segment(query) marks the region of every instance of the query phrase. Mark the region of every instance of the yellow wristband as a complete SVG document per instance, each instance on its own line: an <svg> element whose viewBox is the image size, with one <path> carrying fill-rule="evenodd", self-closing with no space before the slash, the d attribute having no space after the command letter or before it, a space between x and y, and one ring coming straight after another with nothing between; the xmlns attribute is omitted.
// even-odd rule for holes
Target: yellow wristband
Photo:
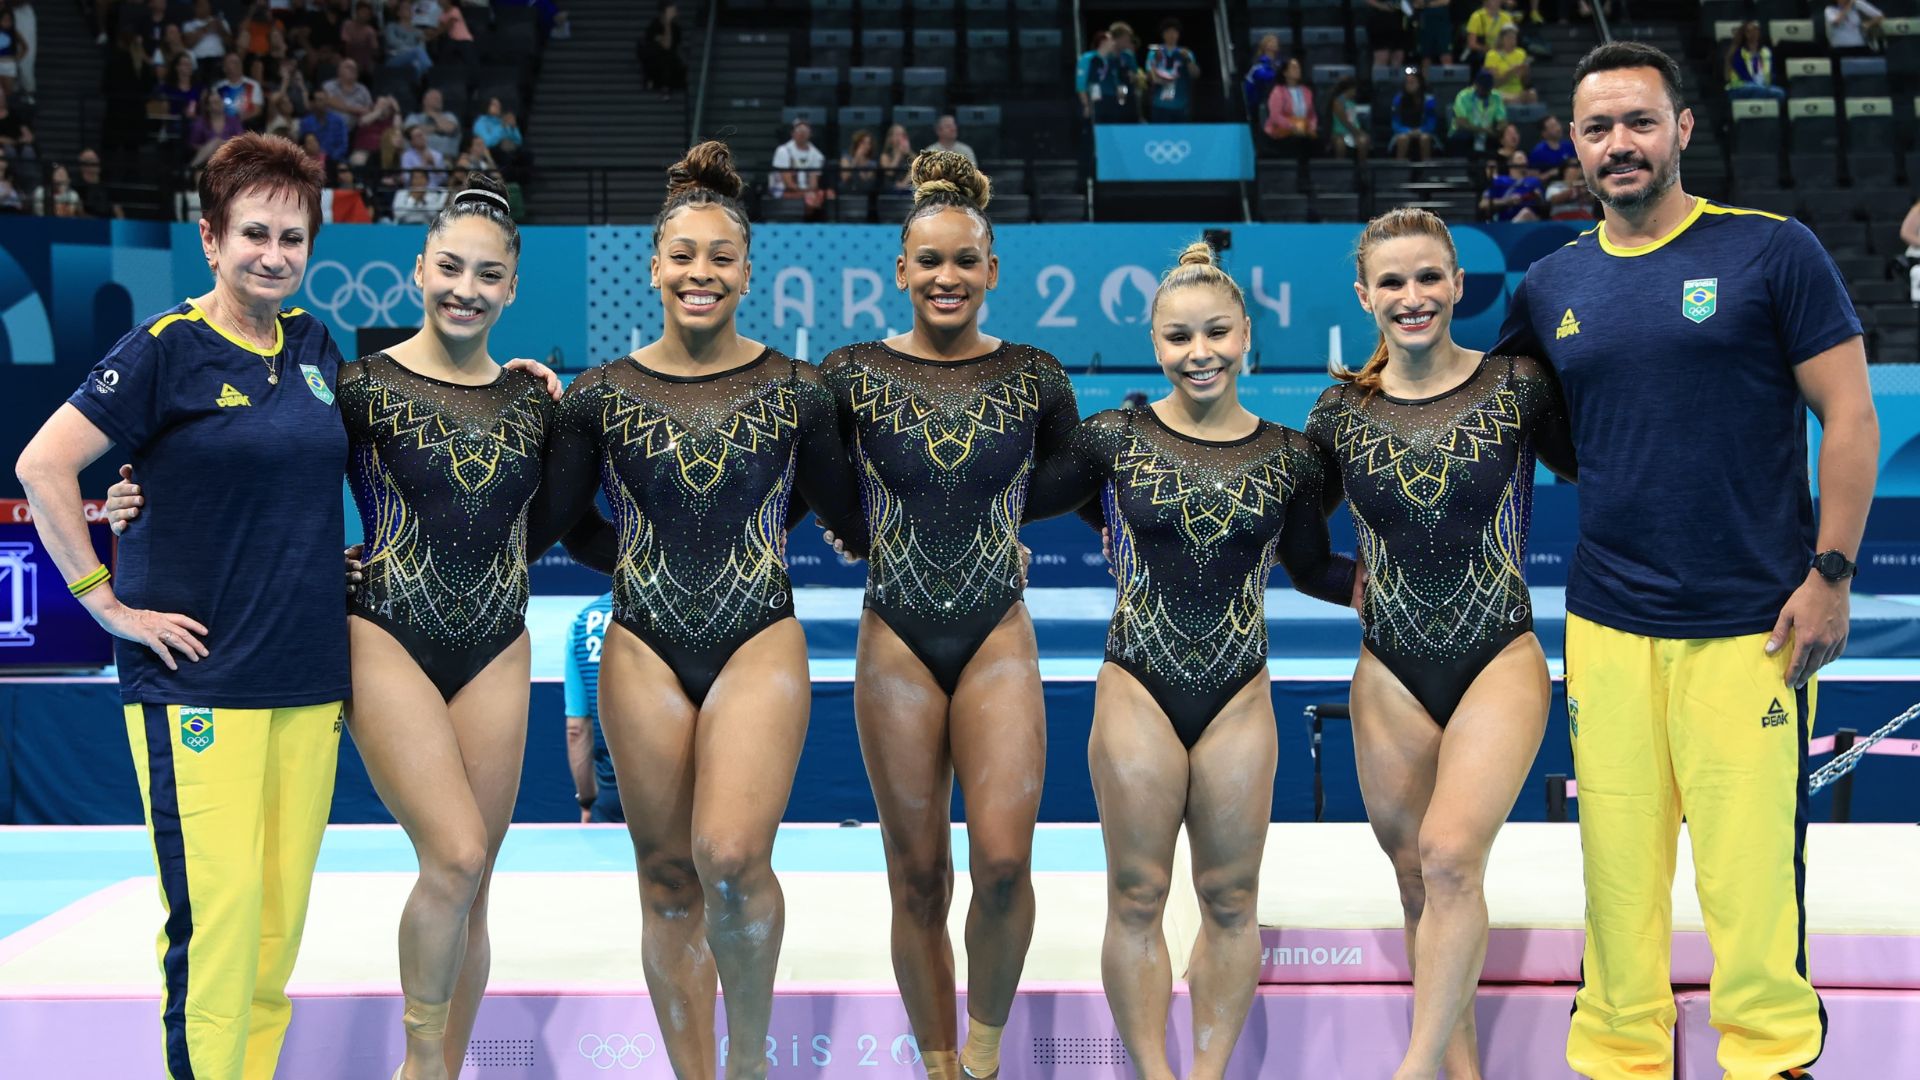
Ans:
<svg viewBox="0 0 1920 1080"><path fill-rule="evenodd" d="M102 565L86 575L68 585L71 594L76 598L82 597L108 581L111 576L108 566Z"/></svg>

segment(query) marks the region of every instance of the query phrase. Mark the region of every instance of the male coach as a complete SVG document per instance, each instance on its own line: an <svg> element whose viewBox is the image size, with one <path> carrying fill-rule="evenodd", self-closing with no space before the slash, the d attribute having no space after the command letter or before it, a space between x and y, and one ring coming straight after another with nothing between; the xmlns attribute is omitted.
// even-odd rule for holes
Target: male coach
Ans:
<svg viewBox="0 0 1920 1080"><path fill-rule="evenodd" d="M1805 1075L1825 1040L1826 1014L1808 976L1804 904L1807 750L1815 702L1815 672L1845 648L1850 584L1877 473L1878 433L1858 321L1835 265L1808 229L1788 218L1708 202L1681 189L1679 163L1694 127L1672 58L1642 43L1614 42L1596 48L1576 67L1572 132L1587 184L1606 209L1602 224L1532 266L1513 298L1497 351L1547 358L1564 384L1579 467L1580 536L1567 584L1566 673L1585 871L1587 942L1567 1050L1572 1069L1595 1080L1672 1076L1675 1009L1670 983L1671 889L1679 824L1686 819L1714 966L1710 1012L1721 1037L1718 1060L1730 1080ZM1823 424L1817 526L1808 482L1807 409Z"/></svg>

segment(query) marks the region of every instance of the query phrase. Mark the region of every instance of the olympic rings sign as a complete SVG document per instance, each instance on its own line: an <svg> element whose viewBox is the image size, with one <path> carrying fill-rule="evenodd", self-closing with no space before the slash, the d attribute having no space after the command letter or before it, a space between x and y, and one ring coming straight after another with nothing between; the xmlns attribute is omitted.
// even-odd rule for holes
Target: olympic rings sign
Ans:
<svg viewBox="0 0 1920 1080"><path fill-rule="evenodd" d="M403 326L395 321L395 310L399 309L411 326L423 303L422 293L407 274L390 262L373 261L363 264L357 274L338 261L324 260L309 265L304 288L307 308L327 314L344 329L357 329L369 326Z"/></svg>
<svg viewBox="0 0 1920 1080"><path fill-rule="evenodd" d="M1163 166L1177 164L1189 157L1192 151L1191 143L1186 140L1151 140L1143 144L1143 151L1154 164Z"/></svg>
<svg viewBox="0 0 1920 1080"><path fill-rule="evenodd" d="M582 1036L578 1043L578 1052L599 1070L608 1071L618 1068L627 1071L638 1070L656 1051L656 1043L652 1036L644 1033L628 1036L616 1033L604 1037L589 1033Z"/></svg>

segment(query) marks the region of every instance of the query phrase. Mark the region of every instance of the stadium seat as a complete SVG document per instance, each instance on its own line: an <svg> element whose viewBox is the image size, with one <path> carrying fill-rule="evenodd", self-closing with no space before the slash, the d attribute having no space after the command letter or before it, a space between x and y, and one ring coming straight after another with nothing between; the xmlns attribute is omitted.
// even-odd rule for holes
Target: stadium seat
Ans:
<svg viewBox="0 0 1920 1080"><path fill-rule="evenodd" d="M1891 18L1882 24L1885 37L1885 59L1891 69L1911 74L1920 70L1920 19L1908 18Z"/></svg>
<svg viewBox="0 0 1920 1080"><path fill-rule="evenodd" d="M1001 137L1002 107L998 105L969 105L956 108L954 113L961 135L961 139L974 149L977 157L984 160L998 157L1002 153Z"/></svg>
<svg viewBox="0 0 1920 1080"><path fill-rule="evenodd" d="M894 107L892 111L892 122L905 127L913 146L917 149L923 148L934 140L934 126L939 114L936 110L927 107L902 105Z"/></svg>
<svg viewBox="0 0 1920 1080"><path fill-rule="evenodd" d="M1249 16L1254 25L1278 25L1291 22L1291 16L1298 6L1295 0L1252 0L1247 5Z"/></svg>
<svg viewBox="0 0 1920 1080"><path fill-rule="evenodd" d="M848 104L881 107L891 106L894 102L894 73L891 67L854 67L848 73L849 88Z"/></svg>
<svg viewBox="0 0 1920 1080"><path fill-rule="evenodd" d="M832 114L829 108L814 106L787 106L782 109L780 129L778 135L781 141L785 141L793 124L802 120L806 121L813 130L813 140L822 145L830 145L829 136L832 130Z"/></svg>
<svg viewBox="0 0 1920 1080"><path fill-rule="evenodd" d="M1887 62L1884 57L1847 57L1840 60L1840 81L1847 98L1887 96L1891 91Z"/></svg>
<svg viewBox="0 0 1920 1080"><path fill-rule="evenodd" d="M1061 7L1061 0L1014 0L1014 13L1015 25L1025 28L1045 27L1057 24Z"/></svg>
<svg viewBox="0 0 1920 1080"><path fill-rule="evenodd" d="M1786 77L1786 88L1789 95L1794 98L1813 97L1833 97L1835 90L1831 60L1823 57L1788 59L1783 64Z"/></svg>
<svg viewBox="0 0 1920 1080"><path fill-rule="evenodd" d="M1333 159L1329 160L1314 160L1309 163L1309 173L1312 193L1317 197L1323 194L1351 194L1358 190L1358 175L1355 164L1352 160Z"/></svg>
<svg viewBox="0 0 1920 1080"><path fill-rule="evenodd" d="M1732 145L1736 153L1743 155L1755 155L1777 150L1781 143L1781 102L1765 99L1742 99L1729 102Z"/></svg>
<svg viewBox="0 0 1920 1080"><path fill-rule="evenodd" d="M853 49L853 35L851 30L834 28L824 29L815 28L809 32L809 57L814 65L825 67L845 67L851 64Z"/></svg>
<svg viewBox="0 0 1920 1080"><path fill-rule="evenodd" d="M1316 191L1310 198L1310 219L1322 222L1339 222L1358 221L1361 216L1359 195L1351 192L1336 193Z"/></svg>
<svg viewBox="0 0 1920 1080"><path fill-rule="evenodd" d="M817 29L851 30L853 23L853 0L809 0L812 26Z"/></svg>
<svg viewBox="0 0 1920 1080"><path fill-rule="evenodd" d="M1011 26L1011 20L1006 0L964 0L966 27L969 32L980 30L995 30L1007 33Z"/></svg>
<svg viewBox="0 0 1920 1080"><path fill-rule="evenodd" d="M1817 48L1818 40L1815 36L1816 20L1807 18L1783 18L1765 21L1768 37L1774 44L1777 51L1786 51Z"/></svg>
<svg viewBox="0 0 1920 1080"><path fill-rule="evenodd" d="M957 0L910 0L913 25L916 31L938 30L956 34L959 24Z"/></svg>
<svg viewBox="0 0 1920 1080"><path fill-rule="evenodd" d="M968 29L966 36L966 48L967 80L975 87L991 87L1004 85L1011 78L1010 55L1010 33L1004 29Z"/></svg>
<svg viewBox="0 0 1920 1080"><path fill-rule="evenodd" d="M1895 178L1898 166L1892 99L1885 97L1849 97L1845 104L1845 122L1848 174L1854 183L1891 183Z"/></svg>
<svg viewBox="0 0 1920 1080"><path fill-rule="evenodd" d="M1067 82L1071 68L1063 43L1063 35L1059 30L1050 28L1032 29L1024 28L1018 31L1018 59L1021 83L1029 87L1058 85L1063 87Z"/></svg>
<svg viewBox="0 0 1920 1080"><path fill-rule="evenodd" d="M1357 78L1357 72L1353 65L1342 63L1313 64L1310 70L1309 80L1317 95L1322 95L1341 78Z"/></svg>
<svg viewBox="0 0 1920 1080"><path fill-rule="evenodd" d="M806 209L803 199L771 198L760 199L760 213L762 221L791 223L803 221Z"/></svg>
<svg viewBox="0 0 1920 1080"><path fill-rule="evenodd" d="M957 47L955 31L947 29L915 29L912 36L911 64L918 67L935 67L950 70L956 66Z"/></svg>
<svg viewBox="0 0 1920 1080"><path fill-rule="evenodd" d="M842 191L831 203L833 220L842 223L867 223L873 221L873 198L871 194L852 194Z"/></svg>
<svg viewBox="0 0 1920 1080"><path fill-rule="evenodd" d="M906 39L903 31L896 29L879 29L861 31L861 66L896 69L904 65L906 57Z"/></svg>
<svg viewBox="0 0 1920 1080"><path fill-rule="evenodd" d="M1797 186L1836 183L1838 170L1839 130L1834 100L1830 98L1803 98L1788 100L1790 171Z"/></svg>
<svg viewBox="0 0 1920 1080"><path fill-rule="evenodd" d="M1033 220L1032 197L1024 192L1012 191L1002 194L996 186L989 209L994 220L1005 223L1026 223Z"/></svg>
<svg viewBox="0 0 1920 1080"><path fill-rule="evenodd" d="M904 0L860 0L859 7L862 28L868 30L903 30L905 25Z"/></svg>
<svg viewBox="0 0 1920 1080"><path fill-rule="evenodd" d="M1296 5L1300 11L1303 24L1307 27L1319 25L1336 27L1343 21L1348 0L1296 0Z"/></svg>
<svg viewBox="0 0 1920 1080"><path fill-rule="evenodd" d="M831 108L839 104L839 91L842 78L841 69L822 67L803 67L795 69L792 103L798 105Z"/></svg>
<svg viewBox="0 0 1920 1080"><path fill-rule="evenodd" d="M946 69L938 67L908 67L902 73L902 88L901 103L936 108L944 108L948 100L947 89L948 79Z"/></svg>
<svg viewBox="0 0 1920 1080"><path fill-rule="evenodd" d="M1301 38L1301 55L1304 63L1310 66L1325 64L1341 64L1347 62L1346 33L1344 27L1307 25L1303 28Z"/></svg>
<svg viewBox="0 0 1920 1080"><path fill-rule="evenodd" d="M1286 26L1267 25L1255 22L1249 36L1249 44L1252 50L1257 51L1262 40L1269 35L1278 37L1282 57L1293 55L1295 51L1294 45L1295 37L1292 27Z"/></svg>
<svg viewBox="0 0 1920 1080"><path fill-rule="evenodd" d="M837 127L843 134L848 145L842 147L843 151L850 148L851 136L854 131L865 129L872 133L877 141L884 137L885 131L886 110L877 106L863 105L853 105L840 108L835 112Z"/></svg>

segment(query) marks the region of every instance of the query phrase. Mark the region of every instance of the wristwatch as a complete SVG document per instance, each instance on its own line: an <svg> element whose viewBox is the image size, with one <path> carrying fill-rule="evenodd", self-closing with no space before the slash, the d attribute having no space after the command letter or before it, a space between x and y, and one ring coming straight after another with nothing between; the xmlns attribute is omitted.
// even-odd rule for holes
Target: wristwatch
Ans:
<svg viewBox="0 0 1920 1080"><path fill-rule="evenodd" d="M1857 572L1858 566L1838 550L1829 550L1820 553L1813 558L1810 566L1828 581L1837 583L1853 577Z"/></svg>
<svg viewBox="0 0 1920 1080"><path fill-rule="evenodd" d="M577 801L581 809L591 809L597 801L597 793L589 795L576 795Z"/></svg>

